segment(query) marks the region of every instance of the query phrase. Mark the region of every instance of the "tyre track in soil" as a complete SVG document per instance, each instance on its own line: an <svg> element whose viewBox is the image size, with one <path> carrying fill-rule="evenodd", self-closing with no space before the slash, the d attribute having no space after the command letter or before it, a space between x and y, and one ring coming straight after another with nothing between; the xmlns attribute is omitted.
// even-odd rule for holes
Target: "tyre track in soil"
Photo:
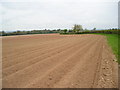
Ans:
<svg viewBox="0 0 120 90"><path fill-rule="evenodd" d="M7 84L8 82L8 85L11 85L11 82L13 85L13 86L18 85L19 85L19 86L23 84L24 86L25 82L26 82L26 83L31 80L30 74L31 75L30 73L34 73L34 74L34 75L31 76L34 78L36 77L35 74L39 76L40 74L39 73L35 73L35 72L39 71L40 68L41 72L42 72L41 75L43 72L42 71L46 72L45 71L45 67L47 71L48 69L49 71L48 65L52 67L54 67L54 65L61 63L63 63L61 62L65 60L63 59L68 57L67 55L71 54L73 54L68 52L72 52L75 50L79 47L80 47L79 43L77 46L77 47L72 49L72 51L69 49L68 48L67 53L65 50L66 54L67 54L66 56L64 52L61 54L59 54L56 56L51 57L54 59L49 58L43 61L44 62L37 63L37 66L36 64L32 65L29 67L29 66L23 70L18 71L15 73L10 75L3 80L5 82L2 82ZM90 40L95 38L91 38L87 40L86 39L86 44L84 43L80 46L83 46L84 44L84 48L87 44L88 46L87 42ZM15 79L17 78L22 78L19 80L19 82ZM59 60L58 62L58 58L60 57L62 58L59 58L63 60ZM12 82L16 82L14 84ZM61 57L62 55L64 57ZM47 67L44 66L47 65ZM23 76L25 77L20 77ZM81 49L83 49L82 47ZM15 78L13 77L17 77ZM8 81L9 79L9 83ZM22 74L24 75L21 75Z"/></svg>
<svg viewBox="0 0 120 90"><path fill-rule="evenodd" d="M97 76L95 79L94 88L118 88L118 63L115 62L116 59L115 54L114 56L110 47L109 47L107 43L107 39L106 38L102 41L104 42L103 47L103 51L102 52L104 53L101 53L101 57L99 61L102 61L97 64L99 64L96 73L97 71L96 75L97 73L96 77Z"/></svg>
<svg viewBox="0 0 120 90"><path fill-rule="evenodd" d="M94 44L92 43L95 43L96 40L93 41L95 42L92 42L84 48L83 47L84 51L80 50L77 54L77 56L75 53L73 57L71 57L63 63L59 65L53 69L48 73L46 74L48 75L44 75L42 79L41 77L40 81L38 78L36 79L37 81L34 85L34 82L31 86L31 83L28 87L34 88L35 87L39 87L37 88L41 87L43 88L44 87L48 87L46 88L53 87L53 85L57 82L61 81L61 78L65 77L63 76L70 72L73 67L76 66L76 65L79 61L82 62L78 59L80 58L82 58L82 57L87 55L88 52L91 48L87 47L90 45L90 46ZM86 55L84 55L85 53ZM75 58L79 58L77 59ZM81 52L83 53L80 53ZM81 54L78 54L79 53ZM56 76L58 77L55 77Z"/></svg>
<svg viewBox="0 0 120 90"><path fill-rule="evenodd" d="M16 64L22 62L24 59L27 59L28 60L34 57L38 57L39 55L44 55L46 52L49 52L60 47L65 46L63 44L60 44L58 42L54 42L57 43L57 45L55 45L52 43L52 45L47 43L47 45L48 47L45 46L44 44L42 47L45 47L40 49L39 48L38 49L34 51L35 50L31 51L31 50L27 51L28 53L25 54L22 53L22 55L20 53L19 56L12 56L12 59L11 56L8 57L7 60L3 59L4 61L3 61L3 66L4 66L4 68L10 67L8 67ZM13 60L15 57L17 62L16 62ZM63 42L63 43L66 42L67 40L65 39ZM12 60L7 61L8 60L8 58ZM30 56L29 54L33 54ZM67 42L68 44L69 42ZM40 45L39 47L41 47ZM51 47L53 47L52 49ZM29 56L27 57L27 55ZM7 62L8 64L6 64ZM26 56L26 57L23 56ZM5 63L5 66L4 63ZM38 55L38 54L40 54ZM65 40L66 40L66 41ZM18 58L19 57L19 58ZM27 58L26 57L27 57ZM6 61L6 62L5 62Z"/></svg>
<svg viewBox="0 0 120 90"><path fill-rule="evenodd" d="M74 43L70 45L69 44L71 43L67 43L67 44L64 45L66 46L62 45L62 46L48 50L45 52L43 53L47 53L39 56L40 55L36 55L39 57L34 58L30 58L32 57L26 59L30 59L23 62L17 64L15 63L12 64L11 62L12 66L7 67L9 68L5 68L3 69L4 73L3 71L4 77L3 78L11 74L12 73L14 73L29 66L30 66L30 63L33 64L37 63L47 58L49 58L53 55L55 55L64 51L67 49L71 48L72 47L73 48L75 44L79 44L78 43ZM42 51L38 52L38 54L42 53L40 52ZM50 52L49 54L49 56L47 52ZM81 44L80 42L79 46ZM49 51L51 50L52 52ZM27 58L23 59L24 60Z"/></svg>
<svg viewBox="0 0 120 90"><path fill-rule="evenodd" d="M50 88L48 87L53 87L54 84L62 80L61 79L62 77L63 79L65 75L71 71L71 69L75 67L78 62L82 62L78 59L81 58L83 58L84 55L86 57L88 52L90 52L88 51L92 49L88 47L90 46L88 45L92 45L96 42L94 41L98 41L98 39L96 40L93 41L95 42L92 42L81 50L80 48L77 53L74 54L67 59L62 63L53 68L42 77L39 79L38 77L35 81L31 82L34 83L29 85L26 87L34 88L35 87L40 88L41 86L41 88L45 87Z"/></svg>
<svg viewBox="0 0 120 90"><path fill-rule="evenodd" d="M10 61L10 62L7 62L7 63L3 62L3 66L4 66L3 68L6 69L7 67L9 67L13 65L14 66L15 64L19 64L20 62L23 63L23 61L26 62L23 60L28 59L26 61L29 60L28 62L31 60L31 58L34 59L33 57L38 56L35 59L36 59L40 57L43 55L45 56L47 53L46 52L49 52L52 51L53 52L54 49L57 49L54 52L56 52L56 51L61 52L59 50L61 48L61 50L64 49L64 48L66 46L68 49L70 45L69 45L71 42L68 43L65 43L65 45L62 44L62 46L59 44L56 45L57 47L54 48L51 48L49 49L48 47L47 49L44 50L44 48L43 48L43 51L42 50L41 51L39 50L39 52L37 52L38 53L37 55L35 55L33 54L28 56L28 58L26 58L27 56L26 57L22 57L22 58L16 58L16 60L17 62L14 61L13 59L14 62ZM77 43L73 43L73 45ZM74 38L74 39L77 39L77 38ZM52 54L55 54L55 53L52 53ZM6 64L4 65L4 63ZM6 65L8 66L6 67ZM38 55L38 54L40 54ZM31 56L33 56L31 57ZM10 58L10 59L12 59ZM12 64L10 65L10 64ZM65 42L66 42L66 41ZM75 41L76 42L76 41ZM64 43L64 42L63 43ZM53 46L53 45L52 45ZM64 47L63 47L64 46ZM63 47L63 48L62 47ZM43 52L44 51L44 52ZM35 54L36 54L36 53ZM39 55L40 55L40 56ZM7 64L8 63L8 64Z"/></svg>
<svg viewBox="0 0 120 90"><path fill-rule="evenodd" d="M51 36L53 35L40 36L34 37L36 36L29 36L29 41L23 37L17 39L15 43L23 41L23 40L20 39L24 39L24 42L21 42L28 44L32 42L30 41L34 41L34 48L29 50L26 44L25 46L23 47L27 49L22 52L25 52L25 56L21 51L20 53L18 48L24 49L20 47L22 46L15 48L9 48L12 49L16 49L15 51L19 53L11 52L11 54L12 55L2 55L4 56L8 56L4 62L3 75L3 88L84 88L105 87L117 87L116 76L114 73L115 69L114 68L112 55L109 50L108 52L107 50L108 46L105 46L106 42L104 42L105 38L103 36L97 35L91 35L87 34L89 35L71 35L67 36L65 35L57 36L59 35ZM13 55L17 55L12 57L13 61L18 62L11 65L8 57L9 57ZM43 39L40 41L48 40L43 44L40 45L36 39ZM60 39L56 40L51 40L49 42L49 37L52 39L56 37ZM21 61L20 61L15 57L19 57L21 56L23 57ZM104 75L106 71L108 73L107 74L111 72L112 69L112 73L110 75ZM102 82L101 76L103 76L106 81ZM48 45L47 49L43 49L39 47L46 47ZM111 84L110 80L113 80L112 84ZM106 59L108 63L110 64L106 64ZM103 68L104 67L107 69L103 70ZM30 51L29 53L24 51ZM39 54L43 54L40 57ZM5 44L9 43L11 42L5 42L7 43ZM10 52L10 51L4 51L6 52ZM47 39L44 38L46 37ZM33 40L31 39L34 38ZM7 49L2 49L5 50ZM40 49L38 50L35 49Z"/></svg>
<svg viewBox="0 0 120 90"><path fill-rule="evenodd" d="M98 60L98 56L101 49L101 45L98 44L100 44L100 42L104 39L101 39L95 43L87 53L88 54L86 54L81 58L80 59L81 61L78 62L74 68L73 66L73 69L68 73L58 82L54 85L54 88L58 87L59 88L64 88L62 87L71 88L80 88L78 87L85 88L83 87L91 88L93 85L96 72L94 72L96 67L97 67ZM90 59L90 63L88 62ZM97 47L98 45L100 46L98 47ZM84 61L82 61L83 58ZM92 78L89 78L90 77Z"/></svg>
<svg viewBox="0 0 120 90"><path fill-rule="evenodd" d="M60 45L59 42L61 43L60 41L59 42L55 42L54 44L53 43L51 44L50 43L49 44L47 43L47 47L45 45L42 45L42 47L45 47L45 48L41 48L41 49L37 48L37 50L32 50L31 49L29 51L28 50L26 54L24 52L22 52L22 56L21 53L19 53L19 56L18 55L17 56L15 55L10 56L5 59L4 59L5 56L3 57L3 64L5 63L5 65L3 65L5 69L6 67L9 67L9 64L13 65L13 64L19 63L19 62L22 62L23 59L25 58L23 57L24 55L28 55L31 54L31 53L34 54L34 55L31 56L28 56L28 58L25 59L28 59L28 60L33 57L35 57L35 54L37 57L38 55L36 55L36 53L39 53L40 54L42 53L43 54L45 53L41 51L41 53L37 51L40 51L42 49L43 51L48 50L50 47L56 47L56 46L59 46L60 47ZM69 40L70 38L68 39L67 40L65 39L65 40L60 40L63 41L62 43L65 41L66 42L66 41L69 42ZM14 58L16 58L17 59L17 62L14 62ZM38 46L38 47L41 47L41 46ZM6 63L9 63L9 64L6 64ZM55 43L57 43L57 45ZM11 60L9 60L10 58ZM8 62L7 60L9 60ZM20 57L18 58L18 57ZM82 37L83 38L83 37ZM74 38L73 38L74 39ZM76 38L75 38L76 39ZM55 45L54 44L55 44ZM36 46L37 47L37 46ZM13 48L14 49L14 48ZM54 49L54 48L53 48ZM17 52L17 51L16 51ZM20 52L20 51L19 52ZM20 56L21 56L21 57ZM26 56L27 57L27 56ZM7 66L6 66L7 65Z"/></svg>

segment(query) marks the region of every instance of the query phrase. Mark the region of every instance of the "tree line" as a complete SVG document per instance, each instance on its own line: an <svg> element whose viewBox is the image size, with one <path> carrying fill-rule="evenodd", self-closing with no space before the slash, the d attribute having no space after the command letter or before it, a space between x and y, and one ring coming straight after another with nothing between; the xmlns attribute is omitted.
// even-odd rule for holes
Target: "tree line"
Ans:
<svg viewBox="0 0 120 90"><path fill-rule="evenodd" d="M19 31L8 32L2 31L0 32L0 36L6 36L17 35L21 35L34 34L46 34L55 33L59 33L60 29L54 30L48 30L44 29L46 30L37 30L25 31L21 31L17 30Z"/></svg>
<svg viewBox="0 0 120 90"><path fill-rule="evenodd" d="M76 23L73 27L73 29L69 30L66 29L60 32L60 34L86 34L95 33L99 33L112 34L120 34L120 29L115 28L103 30L96 30L96 28L91 29L93 30L84 29L83 30L82 25L78 25Z"/></svg>
<svg viewBox="0 0 120 90"><path fill-rule="evenodd" d="M96 28L91 29L93 30L83 29L82 25L75 24L72 28L72 29L67 30L69 29L64 29L50 30L44 29L46 30L38 30L24 31L18 31L20 30L11 32L0 31L0 36L7 36L16 35L20 35L35 34L48 34L53 33L68 34L83 34L98 33L113 34L120 34L120 29L114 29L116 28L104 30L96 30Z"/></svg>

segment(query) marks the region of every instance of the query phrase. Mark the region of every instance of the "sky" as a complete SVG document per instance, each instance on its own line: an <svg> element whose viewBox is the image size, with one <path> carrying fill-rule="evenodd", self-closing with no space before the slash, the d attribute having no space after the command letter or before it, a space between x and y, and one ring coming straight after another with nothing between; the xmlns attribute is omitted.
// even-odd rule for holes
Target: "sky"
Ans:
<svg viewBox="0 0 120 90"><path fill-rule="evenodd" d="M79 24L83 26L83 28L91 29L95 28L99 29L118 28L118 1L120 0L0 0L0 30L10 31L19 30L31 30L50 29L70 29L72 28L74 24Z"/></svg>

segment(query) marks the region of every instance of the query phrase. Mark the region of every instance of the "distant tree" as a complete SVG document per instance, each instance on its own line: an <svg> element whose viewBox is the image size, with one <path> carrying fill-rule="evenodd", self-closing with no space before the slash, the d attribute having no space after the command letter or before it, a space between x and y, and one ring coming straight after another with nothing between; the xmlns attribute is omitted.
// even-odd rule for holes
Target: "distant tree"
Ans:
<svg viewBox="0 0 120 90"><path fill-rule="evenodd" d="M5 31L0 31L0 36L3 36L7 33Z"/></svg>
<svg viewBox="0 0 120 90"><path fill-rule="evenodd" d="M20 35L21 33L22 32L18 30L16 33L16 35Z"/></svg>
<svg viewBox="0 0 120 90"><path fill-rule="evenodd" d="M61 31L61 29L57 29L57 31Z"/></svg>
<svg viewBox="0 0 120 90"><path fill-rule="evenodd" d="M73 32L73 30L69 29L68 33L69 32Z"/></svg>
<svg viewBox="0 0 120 90"><path fill-rule="evenodd" d="M93 31L97 30L95 29L97 28L93 28Z"/></svg>
<svg viewBox="0 0 120 90"><path fill-rule="evenodd" d="M76 33L81 32L83 31L82 25L78 25L76 23L73 27L73 30L75 33L78 32Z"/></svg>
<svg viewBox="0 0 120 90"><path fill-rule="evenodd" d="M115 30L115 28L112 28L112 30Z"/></svg>
<svg viewBox="0 0 120 90"><path fill-rule="evenodd" d="M63 33L67 33L67 29L62 30L65 32Z"/></svg>

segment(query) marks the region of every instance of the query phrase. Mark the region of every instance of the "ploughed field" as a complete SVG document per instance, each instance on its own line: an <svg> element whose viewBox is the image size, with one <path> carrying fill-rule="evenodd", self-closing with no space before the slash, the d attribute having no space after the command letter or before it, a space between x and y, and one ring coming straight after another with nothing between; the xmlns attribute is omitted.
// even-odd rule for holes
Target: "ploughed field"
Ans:
<svg viewBox="0 0 120 90"><path fill-rule="evenodd" d="M117 64L114 60L115 58L107 44L106 38L104 36L98 35L92 35L87 34L83 35L69 35L49 34L44 34L40 35L32 35L12 36L2 37L3 43L3 50L2 55L3 53L2 68L3 73L2 84L3 88L104 88L114 88L118 87L117 74Z"/></svg>

